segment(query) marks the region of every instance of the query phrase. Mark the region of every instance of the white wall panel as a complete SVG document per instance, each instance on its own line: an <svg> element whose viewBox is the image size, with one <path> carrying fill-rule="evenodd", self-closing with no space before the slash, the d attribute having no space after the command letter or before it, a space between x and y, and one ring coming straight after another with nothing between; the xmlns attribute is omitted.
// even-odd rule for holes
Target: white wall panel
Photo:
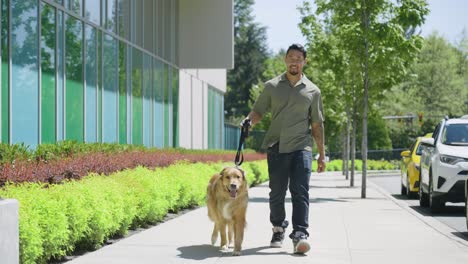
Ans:
<svg viewBox="0 0 468 264"><path fill-rule="evenodd" d="M203 83L198 79L192 76L192 107L193 105L192 112L192 124L193 128L192 135L192 144L194 149L204 149L204 133L208 133L204 129L205 117L204 104L206 104L206 99L204 102Z"/></svg>
<svg viewBox="0 0 468 264"><path fill-rule="evenodd" d="M232 69L234 65L234 37L233 14L233 0L179 0L179 66L182 68L215 68Z"/></svg>
<svg viewBox="0 0 468 264"><path fill-rule="evenodd" d="M206 120L206 122L204 122L203 127L204 134L203 135L203 145L205 149L208 149L208 106L208 85L207 83L203 83L203 99L204 103L203 106L204 120Z"/></svg>
<svg viewBox="0 0 468 264"><path fill-rule="evenodd" d="M192 76L183 71L179 71L179 118L179 146L185 148L192 148L192 116L191 118L192 107L191 80Z"/></svg>

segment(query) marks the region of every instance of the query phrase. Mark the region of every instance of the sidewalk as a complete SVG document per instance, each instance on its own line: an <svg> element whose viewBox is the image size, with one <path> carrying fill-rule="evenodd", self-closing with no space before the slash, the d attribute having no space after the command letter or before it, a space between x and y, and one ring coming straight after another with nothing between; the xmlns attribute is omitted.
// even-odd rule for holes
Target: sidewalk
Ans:
<svg viewBox="0 0 468 264"><path fill-rule="evenodd" d="M311 178L310 230L311 249L306 256L292 255L292 242L287 238L282 249L268 248L272 232L269 221L268 186L265 184L249 189L250 200L247 217L248 224L243 245L242 257L232 257L230 252L222 252L209 244L213 224L208 220L206 207L197 209L154 227L121 240L116 243L77 258L67 263L76 264L113 263L111 264L168 263L281 263L362 264L419 263L430 264L434 263L464 264L468 263L468 243L452 234L448 228L436 229L389 196L372 184L368 182L366 199L360 199L361 187L348 188L349 182L339 173L330 173L318 174L314 173ZM291 202L287 197L286 212L289 219L291 214ZM360 179L358 174L355 183L360 185Z"/></svg>

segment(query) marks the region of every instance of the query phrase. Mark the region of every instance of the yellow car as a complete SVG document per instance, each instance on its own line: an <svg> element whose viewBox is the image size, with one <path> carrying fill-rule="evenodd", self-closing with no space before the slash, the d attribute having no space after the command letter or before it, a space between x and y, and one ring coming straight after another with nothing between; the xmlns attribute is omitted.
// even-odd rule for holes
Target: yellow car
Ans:
<svg viewBox="0 0 468 264"><path fill-rule="evenodd" d="M419 190L420 178L420 162L421 150L420 143L422 137L418 137L408 150L402 151L400 155L401 155L402 159L401 166L401 194L405 195L409 198L415 198ZM431 137L433 133L428 133L423 137Z"/></svg>

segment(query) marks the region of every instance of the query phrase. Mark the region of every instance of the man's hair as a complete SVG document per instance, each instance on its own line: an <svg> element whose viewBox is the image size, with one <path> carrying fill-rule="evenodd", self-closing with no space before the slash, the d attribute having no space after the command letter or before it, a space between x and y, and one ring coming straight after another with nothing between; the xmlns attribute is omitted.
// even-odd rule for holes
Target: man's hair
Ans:
<svg viewBox="0 0 468 264"><path fill-rule="evenodd" d="M288 54L290 50L295 50L299 51L303 54L304 60L307 56L307 53L304 47L300 44L295 43L290 46L289 47L287 50L286 55Z"/></svg>

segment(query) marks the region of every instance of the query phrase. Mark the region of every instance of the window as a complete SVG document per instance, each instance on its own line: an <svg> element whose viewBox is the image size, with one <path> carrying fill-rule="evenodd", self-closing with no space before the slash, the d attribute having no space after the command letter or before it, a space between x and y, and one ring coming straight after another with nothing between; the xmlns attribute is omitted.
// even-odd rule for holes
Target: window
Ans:
<svg viewBox="0 0 468 264"><path fill-rule="evenodd" d="M11 143L23 142L33 148L38 144L39 132L39 120L38 116L39 108L38 100L39 102L38 59L38 33L37 29L38 23L38 1L34 0L25 0L21 1L11 1L11 15L12 19L11 24L11 104Z"/></svg>
<svg viewBox="0 0 468 264"><path fill-rule="evenodd" d="M82 41L83 43L82 33L83 27L82 22L70 16L65 15L65 22L66 26L65 33L65 75L66 79L65 112L65 135L66 139L72 139L81 142L84 140L84 109L83 66Z"/></svg>
<svg viewBox="0 0 468 264"><path fill-rule="evenodd" d="M106 1L107 5L106 4L105 15L105 28L113 32L116 32L117 24L117 8L116 10L117 5L116 0L103 0L101 1ZM94 0L89 0L92 1L96 1Z"/></svg>
<svg viewBox="0 0 468 264"><path fill-rule="evenodd" d="M143 113L142 102L142 52L136 48L132 48L132 62L131 79L132 87L131 85L132 95L132 144L136 144L140 145L143 143L142 140L142 117Z"/></svg>
<svg viewBox="0 0 468 264"><path fill-rule="evenodd" d="M91 21L92 22L98 25L100 25L101 17L101 1L97 0L85 0L85 10L84 17Z"/></svg>
<svg viewBox="0 0 468 264"><path fill-rule="evenodd" d="M103 78L102 117L103 115L102 124L102 132L103 142L118 142L117 132L118 133L117 121L118 117L118 107L117 105L118 99L117 95L118 91L118 47L117 49L118 41L109 35L104 34L103 47Z"/></svg>
<svg viewBox="0 0 468 264"><path fill-rule="evenodd" d="M164 145L163 137L164 139L164 118L163 85L164 85L163 80L163 63L157 59L153 59L153 76L152 74L153 82L153 93L154 97L153 118L153 145L156 147L162 148Z"/></svg>
<svg viewBox="0 0 468 264"><path fill-rule="evenodd" d="M0 41L1 57L1 103L1 125L1 142L5 143L9 143L9 79L9 56L8 41L9 37L8 35L9 31L8 27L9 21L8 13L9 15L8 1L1 1L0 11L1 13L1 29Z"/></svg>
<svg viewBox="0 0 468 264"><path fill-rule="evenodd" d="M127 86L127 50L128 48L126 44L120 41L119 46L119 143L123 144L127 144Z"/></svg>
<svg viewBox="0 0 468 264"><path fill-rule="evenodd" d="M97 142L97 72L98 68L97 61L97 30L93 27L87 24L85 27L85 81L86 87L85 92L86 94L85 99L85 103L86 114L85 118L86 122L86 142Z"/></svg>
<svg viewBox="0 0 468 264"><path fill-rule="evenodd" d="M40 44L41 52L40 56L41 60L41 143L54 143L56 140L56 124L55 120L56 114L56 101L55 103L56 95L56 68L55 64L56 38L56 32L55 28L56 20L56 9L47 4L41 3L41 33Z"/></svg>

